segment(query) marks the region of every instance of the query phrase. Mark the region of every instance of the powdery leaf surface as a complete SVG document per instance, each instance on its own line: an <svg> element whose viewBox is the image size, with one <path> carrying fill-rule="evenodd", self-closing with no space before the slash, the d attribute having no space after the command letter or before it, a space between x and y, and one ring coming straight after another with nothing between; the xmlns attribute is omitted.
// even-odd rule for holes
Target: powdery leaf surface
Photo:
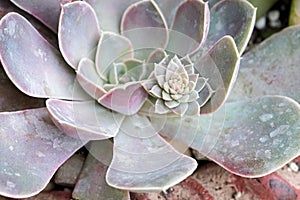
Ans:
<svg viewBox="0 0 300 200"><path fill-rule="evenodd" d="M17 13L10 13L1 19L0 24L0 39L2 46L0 50L0 59L7 74L11 80L21 91L30 96L42 98L54 97L54 98L77 99L85 99L89 98L80 87L76 87L75 74L64 61L58 51L46 41L26 19ZM73 90L75 86L77 90Z"/></svg>
<svg viewBox="0 0 300 200"><path fill-rule="evenodd" d="M94 53L101 35L101 32L98 24L97 17L94 11L90 5L85 2L79 1L67 4L62 7L62 11L60 16L58 34L60 50L65 59L74 69L78 69L78 64L81 59L85 57L92 57L93 60L96 53Z"/></svg>
<svg viewBox="0 0 300 200"><path fill-rule="evenodd" d="M114 139L114 147L112 163L109 167L106 178L109 185L121 189L126 189L132 191L158 191L167 189L173 185L178 183L188 177L195 169L197 165L196 161L178 152L168 143L158 135L151 125L146 117L135 115L125 119L118 134Z"/></svg>
<svg viewBox="0 0 300 200"><path fill-rule="evenodd" d="M0 113L0 194L8 197L21 198L29 197L38 193L47 185L51 178L62 163L66 161L75 151L82 147L85 143L79 140L71 138L60 131L52 122L48 115L48 111L44 108L13 112L4 112Z"/></svg>
<svg viewBox="0 0 300 200"><path fill-rule="evenodd" d="M267 95L281 95L293 98L299 102L300 100L300 80L299 82L300 66L300 26L296 26L287 28L280 32L272 36L244 55L242 60L238 77L229 99L231 101L245 99Z"/></svg>
<svg viewBox="0 0 300 200"><path fill-rule="evenodd" d="M203 115L198 118L186 119L185 120L173 118L168 119L163 123L161 119L152 119L152 122L160 132L169 137L182 141L191 146L228 170L236 174L247 177L256 177L265 175L278 169L300 154L299 148L300 120L299 122L300 109L299 104L291 99L286 97L274 96L268 96L249 101L235 102L225 104L225 110L219 110L213 114Z"/></svg>
<svg viewBox="0 0 300 200"><path fill-rule="evenodd" d="M11 0L15 5L29 13L38 19L51 29L52 31L57 32L58 25L58 21L61 8L61 1L64 1L62 0L33 0L29 1L17 0Z"/></svg>

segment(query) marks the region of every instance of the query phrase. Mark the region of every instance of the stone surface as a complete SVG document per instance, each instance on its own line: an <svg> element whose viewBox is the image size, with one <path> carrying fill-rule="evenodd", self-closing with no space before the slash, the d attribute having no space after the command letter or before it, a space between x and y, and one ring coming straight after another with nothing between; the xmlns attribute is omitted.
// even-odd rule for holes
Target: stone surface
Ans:
<svg viewBox="0 0 300 200"><path fill-rule="evenodd" d="M56 184L64 186L73 187L75 184L77 180L83 165L85 159L84 155L80 154L75 154L62 165L56 173L55 175L55 179L54 180Z"/></svg>
<svg viewBox="0 0 300 200"><path fill-rule="evenodd" d="M53 191L49 192L43 192L33 197L27 198L27 200L70 200L71 198L71 194L70 192L62 191Z"/></svg>
<svg viewBox="0 0 300 200"><path fill-rule="evenodd" d="M86 160L83 168L75 187L73 192L72 197L77 200L100 200L104 199L113 200L129 200L129 195L127 191L124 191L113 188L108 185L105 180L105 175L108 167L96 159L90 154L89 154Z"/></svg>
<svg viewBox="0 0 300 200"><path fill-rule="evenodd" d="M161 192L162 193L131 193L131 200L212 200L214 199L208 192L205 188L204 189L200 183L193 177L189 177L180 183L171 188L165 193Z"/></svg>

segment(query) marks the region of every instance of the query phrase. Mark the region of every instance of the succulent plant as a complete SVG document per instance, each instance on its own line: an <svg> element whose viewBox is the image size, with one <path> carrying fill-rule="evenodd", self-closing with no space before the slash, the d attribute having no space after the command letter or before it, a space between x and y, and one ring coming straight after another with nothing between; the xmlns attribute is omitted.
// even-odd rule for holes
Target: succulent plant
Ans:
<svg viewBox="0 0 300 200"><path fill-rule="evenodd" d="M57 34L59 48L52 45L43 37L27 19L15 12L8 13L0 20L0 59L6 74L18 89L31 97L46 98L46 108L42 108L0 113L1 152L0 157L0 194L10 197L27 197L38 193L45 187L59 166L77 150L91 141L91 154L95 154L100 161L109 166L106 173L106 181L110 186L120 189L134 191L150 191L165 190L189 176L197 168L197 161L177 150L171 145L178 140L188 147L196 149L228 170L241 176L252 177L262 176L275 170L299 154L299 142L294 138L299 136L299 104L288 97L272 96L261 97L253 100L235 101L225 104L237 76L241 56L245 49L253 28L255 17L255 8L245 0L224 0L210 4L201 0L92 0L78 1L36 0L30 1L10 0L16 5L34 16ZM111 159L108 150L113 154Z"/></svg>

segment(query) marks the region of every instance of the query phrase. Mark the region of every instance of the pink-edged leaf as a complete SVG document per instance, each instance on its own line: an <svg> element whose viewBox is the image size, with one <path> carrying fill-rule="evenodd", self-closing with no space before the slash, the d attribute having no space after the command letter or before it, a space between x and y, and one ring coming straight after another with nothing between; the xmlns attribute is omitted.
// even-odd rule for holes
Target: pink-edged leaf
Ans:
<svg viewBox="0 0 300 200"><path fill-rule="evenodd" d="M256 9L248 1L232 0L223 0L216 4L210 9L211 13L211 18L210 27L207 39L208 43L206 44L209 46L220 39L222 37L226 35L231 35L234 39L238 49L241 55L243 53L251 36L254 26L256 17Z"/></svg>
<svg viewBox="0 0 300 200"><path fill-rule="evenodd" d="M3 70L1 64L0 66L0 112L7 111L13 111L25 109L34 108L44 107L44 99L33 98L26 95L16 88L11 82L5 74L4 70Z"/></svg>
<svg viewBox="0 0 300 200"><path fill-rule="evenodd" d="M111 161L113 149L113 143L109 140L102 140L100 141L95 141L91 143L87 147L90 155L88 155L72 194L73 198L78 199L114 199L130 200L128 191L124 191L111 187L107 184L105 179L108 166Z"/></svg>
<svg viewBox="0 0 300 200"><path fill-rule="evenodd" d="M40 23L36 18L32 16L28 13L22 10L15 6L9 1L0 1L0 5L1 9L0 14L0 19L4 16L10 12L16 12L20 14L30 21L29 22L39 31L39 32L47 41L55 47L58 48L57 35L55 32L51 31L50 32L48 28L45 28L44 24Z"/></svg>
<svg viewBox="0 0 300 200"><path fill-rule="evenodd" d="M197 161L178 152L167 142L162 138L161 138L151 125L147 117L143 117L135 114L134 116L126 117L119 132L114 140L114 149L112 162L108 170L106 179L109 185L121 189L133 191L159 191L167 189L188 177L197 168Z"/></svg>
<svg viewBox="0 0 300 200"><path fill-rule="evenodd" d="M229 98L232 101L262 96L267 94L270 95L281 95L293 98L300 103L300 92L299 88L300 84L299 80L300 68L300 47L300 26L292 26L272 36L260 44L255 48L246 53L241 61L241 65L238 78Z"/></svg>
<svg viewBox="0 0 300 200"><path fill-rule="evenodd" d="M9 0L12 2L20 8L24 10L38 19L53 31L57 32L59 17L59 16L61 9L61 0L32 0L28 1L20 0Z"/></svg>
<svg viewBox="0 0 300 200"><path fill-rule="evenodd" d="M24 110L24 111L0 113L0 133L1 137L0 144L0 195L15 198L23 198L35 195L45 188L49 181L61 164L67 160L73 153L85 144L85 142L67 136L58 129L51 121L45 108L40 109Z"/></svg>
<svg viewBox="0 0 300 200"><path fill-rule="evenodd" d="M172 24L177 9L182 2L184 2L184 0L157 0L154 2L156 2L162 13L164 18L165 18L167 25L168 28L170 28Z"/></svg>
<svg viewBox="0 0 300 200"><path fill-rule="evenodd" d="M132 82L112 89L106 94L101 97L98 101L100 104L112 110L120 113L126 115L130 115L134 114L139 111L139 110L142 106L147 98L148 94L139 82Z"/></svg>
<svg viewBox="0 0 300 200"><path fill-rule="evenodd" d="M131 42L126 37L110 32L103 32L102 36L98 44L95 61L97 71L101 77L105 80L109 79L108 78L108 75L112 69L113 63L117 63L122 62L128 59L133 58L133 50Z"/></svg>
<svg viewBox="0 0 300 200"><path fill-rule="evenodd" d="M191 1L186 1L181 4L176 11L176 13L171 29L175 31L179 32L191 38L197 42L199 42L199 47L206 38L208 32L209 26L209 11L208 4L198 0L189 0ZM182 41L177 41L177 40L176 36L174 40L174 38L170 37L170 41L171 45L176 45L174 44L179 43L177 48L180 48L180 43L181 45Z"/></svg>
<svg viewBox="0 0 300 200"><path fill-rule="evenodd" d="M120 22L123 14L127 7L134 3L138 2L140 0L125 0L127 1L121 0L100 0L102 1L96 0L83 0L86 2L90 4L94 9L97 15L100 26L102 30L107 31L118 33L120 32Z"/></svg>
<svg viewBox="0 0 300 200"><path fill-rule="evenodd" d="M78 81L81 86L89 95L95 99L98 99L103 96L106 92L103 88L104 82L100 77L97 72L96 69L94 62L86 58L85 58L80 61L76 77Z"/></svg>
<svg viewBox="0 0 300 200"><path fill-rule="evenodd" d="M196 54L192 59L196 60L195 61L195 68L198 72L202 76L208 79L208 82L214 92L211 98L201 109L201 113L209 113L214 111L218 109L226 100L231 90L236 79L237 73L238 73L240 56L233 39L229 36L224 36L203 56L199 60ZM201 102L198 103L201 104Z"/></svg>
<svg viewBox="0 0 300 200"><path fill-rule="evenodd" d="M10 13L1 19L0 24L0 39L2 47L0 49L0 59L7 74L18 89L30 96L43 98L47 98L51 97L55 98L74 99L85 99L89 98L76 82L75 74L64 61L59 52L44 39L24 17L16 13Z"/></svg>
<svg viewBox="0 0 300 200"><path fill-rule="evenodd" d="M202 115L198 118L190 118L185 120L178 118L168 118L163 124L161 119L151 119L152 122L160 132L169 137L180 140L186 144L194 148L220 165L230 171L241 176L248 177L257 177L266 175L282 167L300 154L300 128L300 108L299 104L290 98L279 96L267 96L260 98L247 101L234 102L225 104L223 111L219 110L214 113L206 115Z"/></svg>
<svg viewBox="0 0 300 200"><path fill-rule="evenodd" d="M156 3L150 0L143 0L128 7L128 8L124 13L121 24L121 33L132 41L134 48L138 50L148 48L156 49L157 48L165 48L166 44L168 40L168 32L166 23L164 18Z"/></svg>
<svg viewBox="0 0 300 200"><path fill-rule="evenodd" d="M52 119L55 124L66 134L70 136L84 140L101 140L113 137L116 135L119 130L119 128L124 117L116 113L113 113L105 108L104 108L94 101L75 102L51 99L48 99L46 102L47 108Z"/></svg>
<svg viewBox="0 0 300 200"><path fill-rule="evenodd" d="M85 57L90 57L94 59L95 54L97 45L99 40L101 36L101 32L98 24L97 17L92 7L88 4L84 2L77 1L72 3L65 4L62 8L59 24L58 35L59 40L59 44L62 54L69 65L70 65L75 69L77 69L80 60Z"/></svg>

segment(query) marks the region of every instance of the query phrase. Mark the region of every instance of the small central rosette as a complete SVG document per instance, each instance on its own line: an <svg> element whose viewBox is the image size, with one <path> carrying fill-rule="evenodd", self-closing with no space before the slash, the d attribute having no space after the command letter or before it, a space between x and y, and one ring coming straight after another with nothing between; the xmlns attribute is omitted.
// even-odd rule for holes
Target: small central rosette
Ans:
<svg viewBox="0 0 300 200"><path fill-rule="evenodd" d="M199 74L195 73L192 61L187 57L179 59L176 55L171 59L167 56L158 63L154 63L154 72L151 74L150 79L152 81L147 82L144 86L150 95L155 98L155 113L161 114L174 113L181 116L186 115L200 115L200 106L198 102L200 91L206 87L210 88L207 82L206 78L199 76ZM207 99L209 99L211 95L208 96Z"/></svg>

